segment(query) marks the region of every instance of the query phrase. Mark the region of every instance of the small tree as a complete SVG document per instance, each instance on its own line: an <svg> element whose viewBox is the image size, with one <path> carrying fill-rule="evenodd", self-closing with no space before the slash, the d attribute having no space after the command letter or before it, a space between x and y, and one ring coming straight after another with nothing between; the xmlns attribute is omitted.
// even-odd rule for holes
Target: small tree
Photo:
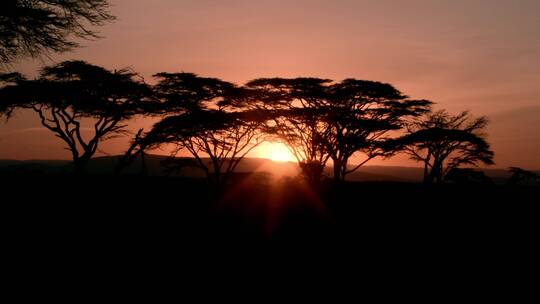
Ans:
<svg viewBox="0 0 540 304"><path fill-rule="evenodd" d="M74 171L78 174L83 172L88 162L97 151L99 143L105 140L126 133L124 121L145 111L145 102L150 93L148 86L136 78L136 74L126 69L115 71L110 71L98 66L92 65L82 61L67 61L56 65L44 68L38 78L34 80L27 80L20 77L11 77L12 81L0 89L0 104L11 110L19 108L31 109L37 113L43 126L52 132L67 144L67 149L71 152L74 165ZM92 135L84 136L82 123L86 120L92 121Z"/></svg>
<svg viewBox="0 0 540 304"><path fill-rule="evenodd" d="M454 116L443 110L427 115L425 119L411 124L407 135L397 140L403 148L413 159L424 163L424 182L429 183L435 182L439 183L443 181L445 176L449 171L462 165L476 165L480 163L488 165L493 164L493 154L483 132L487 124L487 119L483 117L472 119L467 111Z"/></svg>
<svg viewBox="0 0 540 304"><path fill-rule="evenodd" d="M91 30L90 26L99 26L115 19L108 11L109 5L107 0L4 0L0 5L0 64L6 64L18 58L26 56L34 57L51 52L66 52L79 45L70 36L87 39L98 38L97 32Z"/></svg>

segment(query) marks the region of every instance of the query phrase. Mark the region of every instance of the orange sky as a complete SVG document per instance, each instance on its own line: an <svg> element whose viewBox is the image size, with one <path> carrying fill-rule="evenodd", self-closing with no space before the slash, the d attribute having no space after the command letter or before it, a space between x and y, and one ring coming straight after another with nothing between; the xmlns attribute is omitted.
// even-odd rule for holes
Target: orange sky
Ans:
<svg viewBox="0 0 540 304"><path fill-rule="evenodd" d="M147 79L154 73L162 71L187 71L240 83L261 76L280 76L285 77L308 76L331 78L337 80L350 77L388 82L412 97L429 99L438 103L437 107L456 111L469 109L476 115L486 115L490 118L489 139L496 153L496 167L519 166L540 170L540 21L540 1L515 0L381 1L344 0L324 1L316 0L258 1L160 0L114 0L112 12L119 18L116 22L100 29L105 38L97 41L84 42L85 46L70 53L52 57L54 61L81 59L110 68L132 67ZM34 159L39 158L69 158L60 141L47 131L42 129L32 113L20 113L6 124L0 125L0 158ZM14 69L32 76L39 66L50 61L28 60L15 65ZM124 141L105 142L101 147L104 153L116 154L124 149ZM375 161L369 164L415 165L401 158L396 158L385 162ZM134 128L140 125L151 126L151 121L139 120L133 123Z"/></svg>

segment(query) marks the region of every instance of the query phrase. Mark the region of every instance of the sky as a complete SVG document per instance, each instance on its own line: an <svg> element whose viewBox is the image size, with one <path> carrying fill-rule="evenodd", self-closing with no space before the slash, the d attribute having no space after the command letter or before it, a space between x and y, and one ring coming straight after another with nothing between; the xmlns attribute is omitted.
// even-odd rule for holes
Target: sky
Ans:
<svg viewBox="0 0 540 304"><path fill-rule="evenodd" d="M477 116L486 115L490 120L488 139L496 154L495 167L517 166L540 170L540 21L540 0L379 0L375 1L359 0L259 0L255 1L233 0L113 0L111 12L119 19L99 29L103 39L83 42L84 46L74 51L47 59L22 61L12 67L32 77L42 65L69 59L80 59L109 68L131 67L150 82L154 73L182 71L220 78L240 84L257 77L322 77L337 80L353 78L388 82L412 98L433 100L437 109L446 109L453 113L467 109ZM69 155L58 138L42 128L33 113L21 112L7 122L0 123L0 159L68 159ZM121 153L126 147L126 141L118 139L102 143L100 155ZM416 165L403 156L387 160L373 160L372 165ZM130 123L132 129L151 126L152 120L139 119Z"/></svg>

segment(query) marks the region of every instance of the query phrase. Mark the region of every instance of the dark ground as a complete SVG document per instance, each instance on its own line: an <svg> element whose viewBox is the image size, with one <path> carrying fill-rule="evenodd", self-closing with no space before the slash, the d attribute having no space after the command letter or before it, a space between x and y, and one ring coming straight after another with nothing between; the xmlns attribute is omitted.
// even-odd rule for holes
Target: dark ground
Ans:
<svg viewBox="0 0 540 304"><path fill-rule="evenodd" d="M141 239L151 242L165 241L179 245L188 241L200 241L207 244L260 243L323 244L327 242L336 242L349 245L383 242L387 245L411 246L417 242L425 243L451 244L455 242L477 244L488 241L505 240L509 242L525 238L538 229L538 209L540 188L496 185L459 185L453 184L428 186L412 183L347 183L338 187L329 182L312 189L295 179L268 180L258 176L246 175L220 191L201 180L159 177L95 177L81 178L63 177L3 178L2 213L10 231L38 238L42 237L79 241L87 237L116 242Z"/></svg>
<svg viewBox="0 0 540 304"><path fill-rule="evenodd" d="M2 247L4 266L15 267L11 280L28 279L28 273L40 284L51 280L51 275L61 274L67 279L62 282L78 290L80 283L66 278L82 276L93 282L94 278L116 290L119 278L140 282L159 281L162 287L175 282L171 277L207 284L207 279L214 279L219 285L239 275L239 267L246 267L258 276L277 272L281 280L297 280L285 274L295 269L303 277L317 278L325 287L336 278L322 274L321 269L350 272L342 278L351 283L358 277L383 290L389 279L401 286L414 285L416 275L423 278L419 294L426 295L424 289L441 288L440 278L480 291L478 282L518 282L523 287L533 282L526 279L538 265L538 188L491 185L457 185L427 186L411 183L346 183L338 187L326 182L314 190L295 179L274 180L246 174L220 192L202 180L160 177L99 177L75 178L67 176L2 177L1 213L3 230ZM446 292L452 289L454 285L445 285Z"/></svg>

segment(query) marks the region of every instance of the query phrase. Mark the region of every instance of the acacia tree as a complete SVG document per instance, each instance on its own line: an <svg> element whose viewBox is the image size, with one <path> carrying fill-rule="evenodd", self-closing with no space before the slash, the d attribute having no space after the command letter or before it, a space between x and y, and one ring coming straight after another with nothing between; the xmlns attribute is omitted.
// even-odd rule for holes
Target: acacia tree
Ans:
<svg viewBox="0 0 540 304"><path fill-rule="evenodd" d="M254 148L261 143L265 135L259 130L267 118L268 112L263 110L250 109L248 96L245 90L230 83L214 78L207 78L188 73L160 73L155 75L159 82L154 86L155 95L159 101L157 112L166 116L139 140L139 147L133 151L141 151L148 148L154 148L161 145L171 144L176 146L172 156L176 157L181 151L188 151L195 159L195 166L203 170L210 181L217 183L225 183L242 159Z"/></svg>
<svg viewBox="0 0 540 304"><path fill-rule="evenodd" d="M332 158L334 165L334 180L343 181L345 176L375 157L395 153L387 148L386 142L390 131L401 129L406 117L421 115L428 110L431 102L424 100L410 100L391 85L379 82L347 79L335 84L330 79L302 78L290 79L272 78L254 80L246 85L260 91L256 97L261 100L261 106L275 109L278 114L274 122L274 133L286 143L296 157L305 176L311 181L317 183L328 160ZM348 160L357 152L362 152L368 157L352 169L348 167Z"/></svg>
<svg viewBox="0 0 540 304"><path fill-rule="evenodd" d="M3 0L0 5L0 64L6 64L18 58L26 56L35 57L47 52L63 52L68 51L79 45L77 42L69 38L73 37L87 39L98 38L97 33L90 28L94 26L99 26L115 19L108 11L109 5L107 0Z"/></svg>
<svg viewBox="0 0 540 304"><path fill-rule="evenodd" d="M152 88L152 100L154 100L146 110L147 115L159 116L162 118L171 116L197 112L207 107L224 107L226 102L224 97L240 90L232 84L215 78L200 77L192 73L171 73L163 72L153 75L157 82ZM143 129L139 129L125 153L119 159L115 171L118 174L137 159L138 156L144 159L145 152L151 147L157 147L164 142L158 143L154 138L157 131L153 132L152 137ZM172 157L169 163L174 163Z"/></svg>
<svg viewBox="0 0 540 304"><path fill-rule="evenodd" d="M325 141L323 137L327 132L328 123L321 119L325 112L325 104L328 97L327 87L331 80L315 78L296 78L292 79L278 78L262 78L247 82L246 87L254 90L253 99L257 101L259 107L273 111L274 115L267 126L266 131L286 144L298 162L303 175L311 184L317 184L320 180L330 155L325 147Z"/></svg>
<svg viewBox="0 0 540 304"><path fill-rule="evenodd" d="M388 156L393 154L396 150L388 149L392 131L396 131L402 129L406 118L419 116L429 111L431 102L424 100L411 100L389 84L379 82L351 79L347 79L328 87L328 97L324 106L325 112L323 118L327 124L323 137L326 148L333 162L334 181L343 181L348 173L352 173L372 159L379 156ZM365 154L365 159L351 169L348 165L349 158L358 153Z"/></svg>
<svg viewBox="0 0 540 304"><path fill-rule="evenodd" d="M136 74L126 69L112 71L81 61L66 61L53 66L45 67L38 78L33 80L28 80L18 76L11 76L11 82L4 85L0 90L0 103L10 110L17 109L32 109L38 115L42 125L64 141L72 155L75 173L79 174L83 172L88 162L97 151L99 143L107 139L126 133L126 126L123 122L132 117L145 112L145 104L149 95L149 87L144 83L136 78ZM91 131L86 133L83 124L86 122L91 123Z"/></svg>
<svg viewBox="0 0 540 304"><path fill-rule="evenodd" d="M441 183L448 172L462 165L476 165L480 163L492 165L494 154L485 138L484 130L488 122L486 117L472 118L466 110L456 115L452 115L443 110L426 115L425 119L414 122L409 127L408 134L396 141L403 147L403 151L411 156L411 158L424 163L424 183Z"/></svg>
<svg viewBox="0 0 540 304"><path fill-rule="evenodd" d="M150 105L146 110L147 115L166 117L173 115L188 113L202 109L210 103L225 95L225 92L231 91L234 87L231 83L228 83L215 78L210 78L200 77L192 73L169 73L164 72L153 75L157 82L152 88L152 98L155 102ZM145 152L151 145L155 147L155 143L151 142L144 129L139 129L134 137L125 153L119 159L114 171L118 174L132 163L140 156L143 161ZM219 102L223 103L223 99Z"/></svg>
<svg viewBox="0 0 540 304"><path fill-rule="evenodd" d="M226 182L244 157L261 142L263 134L258 130L265 118L255 111L233 112L227 112L219 110L202 110L168 117L154 125L153 129L146 135L145 140L151 146L166 144L176 144L175 157L180 150L187 150L195 159L195 166L203 170L208 180L219 185Z"/></svg>

